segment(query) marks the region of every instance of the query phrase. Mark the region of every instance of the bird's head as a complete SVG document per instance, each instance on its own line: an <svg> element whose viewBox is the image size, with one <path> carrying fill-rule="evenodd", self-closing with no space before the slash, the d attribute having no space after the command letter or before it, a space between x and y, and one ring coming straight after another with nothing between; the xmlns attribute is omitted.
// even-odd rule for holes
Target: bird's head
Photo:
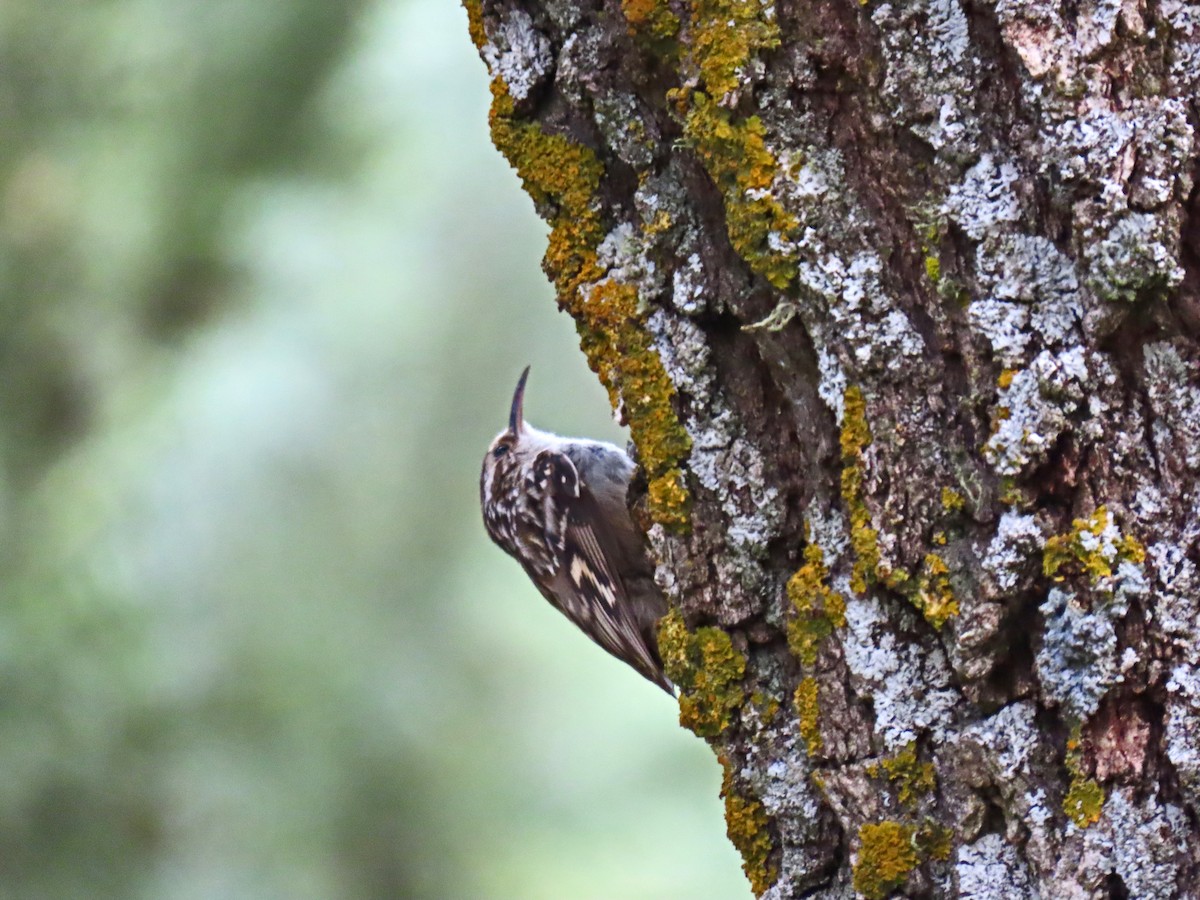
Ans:
<svg viewBox="0 0 1200 900"><path fill-rule="evenodd" d="M554 445L559 439L555 436L532 427L523 418L523 400L530 367L527 366L521 374L512 398L509 415L508 427L495 436L489 446L483 460L481 475L481 500L486 516L487 512L509 485L512 490L520 490L517 475L526 464L533 460L541 450Z"/></svg>
<svg viewBox="0 0 1200 900"><path fill-rule="evenodd" d="M523 418L523 399L530 369L528 365L521 374L512 398L509 416L508 427L496 435L489 446L483 462L483 472L486 477L491 472L509 467L518 454L522 439L529 429Z"/></svg>

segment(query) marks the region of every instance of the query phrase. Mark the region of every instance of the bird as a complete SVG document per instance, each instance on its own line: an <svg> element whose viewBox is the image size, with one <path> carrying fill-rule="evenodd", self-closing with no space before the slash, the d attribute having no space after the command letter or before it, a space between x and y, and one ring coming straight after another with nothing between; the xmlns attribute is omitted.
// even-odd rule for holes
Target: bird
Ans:
<svg viewBox="0 0 1200 900"><path fill-rule="evenodd" d="M535 428L524 420L524 397L530 366L522 372L513 395L507 428L495 436L484 455L480 480L480 497L485 529L492 540L518 562L544 597L598 645L674 697L674 687L665 673L657 645L657 622L667 611L667 602L656 582L642 534L631 519L626 497L636 465L625 451L608 442L558 436Z"/></svg>

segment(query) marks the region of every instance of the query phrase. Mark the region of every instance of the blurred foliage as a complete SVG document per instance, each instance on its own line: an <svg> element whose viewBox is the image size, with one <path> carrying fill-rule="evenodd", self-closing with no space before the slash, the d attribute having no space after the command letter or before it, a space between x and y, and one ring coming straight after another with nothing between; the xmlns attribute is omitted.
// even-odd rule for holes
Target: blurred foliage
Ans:
<svg viewBox="0 0 1200 900"><path fill-rule="evenodd" d="M108 898L733 897L747 892L723 832L718 768L705 747L680 730L661 694L577 636L484 537L476 509L479 455L504 420L514 374L533 361L528 413L540 426L622 440L536 265L545 234L486 135L486 77L467 38L464 13L446 0L374 3L285 0L7 0L0 16L0 402L0 897Z"/></svg>

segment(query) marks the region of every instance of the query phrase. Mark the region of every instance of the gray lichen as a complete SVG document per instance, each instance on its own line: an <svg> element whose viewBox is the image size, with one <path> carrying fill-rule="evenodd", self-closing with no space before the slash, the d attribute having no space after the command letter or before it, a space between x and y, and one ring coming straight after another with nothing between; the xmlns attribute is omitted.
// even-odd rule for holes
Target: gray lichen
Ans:
<svg viewBox="0 0 1200 900"><path fill-rule="evenodd" d="M1004 806L1017 817L1010 820L1010 838L1023 826L1029 832L1024 849L1025 859L1038 868L1054 867L1060 847L1059 818L1051 804L1048 787L1039 776L1052 752L1045 744L1036 722L1036 707L1030 702L1018 702L1006 706L993 715L962 730L952 742L956 751L963 754L972 784L988 784L1004 798Z"/></svg>
<svg viewBox="0 0 1200 900"><path fill-rule="evenodd" d="M1114 623L1123 611L1108 603L1092 613L1082 609L1072 594L1056 587L1051 589L1040 610L1046 624L1042 634L1042 644L1037 653L1037 674L1047 697L1062 706L1074 720L1086 720L1098 708L1101 697L1121 679L1117 656L1117 639Z"/></svg>
<svg viewBox="0 0 1200 900"><path fill-rule="evenodd" d="M685 262L676 268L672 276L672 286L671 301L676 310L686 315L695 315L705 310L705 288L706 284L702 260L698 253L691 253Z"/></svg>
<svg viewBox="0 0 1200 900"><path fill-rule="evenodd" d="M1027 360L1025 349L1032 341L1044 348L1068 347L1079 340L1084 308L1074 264L1047 239L1033 234L991 235L977 250L977 276L984 295L971 306L971 314L1005 366L1016 367ZM959 209L965 227L970 227L974 219L966 216L969 209Z"/></svg>
<svg viewBox="0 0 1200 900"><path fill-rule="evenodd" d="M1181 664L1173 670L1166 685L1168 693L1165 738L1168 757L1178 773L1183 790L1193 808L1200 808L1200 668L1190 664Z"/></svg>
<svg viewBox="0 0 1200 900"><path fill-rule="evenodd" d="M502 78L514 100L524 101L550 71L553 63L549 39L535 29L531 17L522 9L514 8L501 20L498 27L489 33L489 40L480 51L492 78Z"/></svg>
<svg viewBox="0 0 1200 900"><path fill-rule="evenodd" d="M1031 561L1040 560L1040 552L1045 542L1045 537L1033 516L1020 513L1014 510L1007 510L1002 516L982 561L983 568L989 574L999 590L1003 592L1011 592L1028 579L1032 572Z"/></svg>
<svg viewBox="0 0 1200 900"><path fill-rule="evenodd" d="M999 475L1015 476L1043 458L1061 433L1072 426L1072 416L1087 402L1091 378L1086 355L1080 347L1058 354L1042 351L1027 368L1017 372L1008 387L1001 390L1000 404L1004 412L994 433L984 446L985 455Z"/></svg>
<svg viewBox="0 0 1200 900"><path fill-rule="evenodd" d="M1166 290L1179 284L1183 277L1183 271L1176 261L1175 245L1177 240L1175 223L1144 213L1129 213L1116 221L1102 238L1088 245L1089 285L1103 299L1131 301L1137 299L1140 292L1149 289Z"/></svg>
<svg viewBox="0 0 1200 900"><path fill-rule="evenodd" d="M1186 815L1177 805L1163 802L1157 795L1141 797L1127 787L1112 792L1105 804L1100 822L1087 832L1084 854L1090 870L1102 875L1111 872L1117 874L1132 897L1147 900L1172 900L1181 896L1179 875L1186 848L1183 836L1187 832Z"/></svg>
<svg viewBox="0 0 1200 900"><path fill-rule="evenodd" d="M640 303L645 305L663 291L663 277L655 263L646 252L645 244L640 232L631 222L621 222L606 235L597 248L597 264L611 277L623 283L637 286Z"/></svg>
<svg viewBox="0 0 1200 900"><path fill-rule="evenodd" d="M956 853L954 872L957 896L963 900L996 900L1003 898L1014 900L1032 900L1039 895L1031 883L1027 868L1013 847L999 834L992 833L983 835L973 843L959 847Z"/></svg>
<svg viewBox="0 0 1200 900"><path fill-rule="evenodd" d="M741 769L741 774L761 801L766 812L779 826L781 888L812 881L812 873L820 868L827 856L820 848L822 806L820 798L811 781L811 772L807 766L784 762L780 759L766 759L756 755ZM793 719L783 728L773 732L774 737L766 746L776 746L779 740L785 746L795 749L798 730Z"/></svg>
<svg viewBox="0 0 1200 900"><path fill-rule="evenodd" d="M1019 222L1021 210L1014 188L1021 175L1011 161L997 161L991 153L985 153L977 164L968 169L960 183L951 190L942 207L944 213L959 224L972 240L979 241L996 232L998 224Z"/></svg>
<svg viewBox="0 0 1200 900"><path fill-rule="evenodd" d="M1200 574L1181 546L1174 543L1159 541L1147 547L1147 560L1156 584L1154 595L1156 601L1153 612L1158 627L1165 636L1182 647L1196 647L1200 637Z"/></svg>
<svg viewBox="0 0 1200 900"><path fill-rule="evenodd" d="M1143 350L1147 387L1147 395L1156 416L1154 423L1154 438L1156 447L1164 459L1179 460L1188 471L1200 472L1200 390L1188 380L1195 362L1185 363L1178 349L1168 342L1148 343Z"/></svg>
<svg viewBox="0 0 1200 900"><path fill-rule="evenodd" d="M708 403L691 403L684 421L693 442L689 468L699 483L717 499L727 519L727 537L731 554L731 569L742 573L739 579L747 588L755 585L753 573L759 571L756 563L768 542L777 534L783 515L777 491L764 476L765 461L762 453L739 433L732 413L717 393L707 345L701 338L698 326L687 319L670 316L660 310L650 315L647 324L664 365L680 393L686 397L705 398Z"/></svg>
<svg viewBox="0 0 1200 900"><path fill-rule="evenodd" d="M882 94L894 108L896 116L917 136L950 158L967 159L978 147L979 125L974 108L972 82L976 64L966 16L958 0L920 0L914 3L882 4L873 11L872 20L881 31L883 55L888 67Z"/></svg>
<svg viewBox="0 0 1200 900"><path fill-rule="evenodd" d="M893 753L923 734L932 734L937 740L945 739L962 697L953 689L951 673L943 652L936 646L923 647L897 639L889 619L876 599L866 597L852 599L846 610L847 629L843 641L845 656L858 694L873 699L876 732L885 747ZM848 597L854 595L847 582L835 586Z"/></svg>

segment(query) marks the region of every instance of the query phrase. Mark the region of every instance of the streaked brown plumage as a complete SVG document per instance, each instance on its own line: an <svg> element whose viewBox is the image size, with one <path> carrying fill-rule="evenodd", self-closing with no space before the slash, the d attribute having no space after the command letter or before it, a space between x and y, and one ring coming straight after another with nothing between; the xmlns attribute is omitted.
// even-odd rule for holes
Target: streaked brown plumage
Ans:
<svg viewBox="0 0 1200 900"><path fill-rule="evenodd" d="M635 466L623 449L604 442L562 437L533 428L523 419L523 398L529 367L521 375L513 397L508 428L494 438L483 460L480 489L484 522L490 538L519 562L543 595L600 646L673 695L673 687L664 674L656 643L656 626L667 605L653 578L653 569L641 536L629 516L625 498Z"/></svg>

